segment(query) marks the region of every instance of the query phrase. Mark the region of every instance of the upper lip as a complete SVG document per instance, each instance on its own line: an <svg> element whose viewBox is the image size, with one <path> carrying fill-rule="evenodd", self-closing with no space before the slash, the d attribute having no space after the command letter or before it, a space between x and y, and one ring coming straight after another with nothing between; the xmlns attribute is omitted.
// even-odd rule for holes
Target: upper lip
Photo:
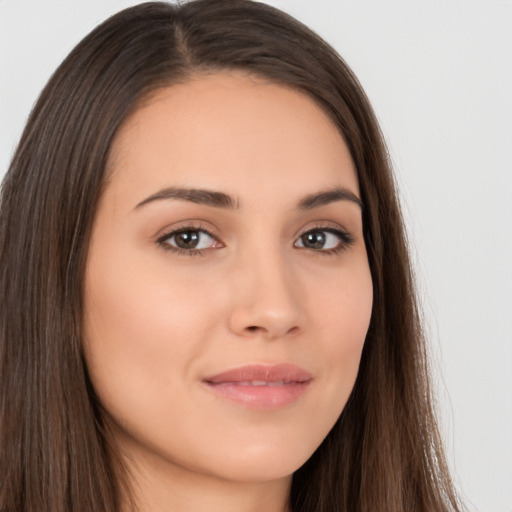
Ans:
<svg viewBox="0 0 512 512"><path fill-rule="evenodd" d="M287 363L270 365L260 364L253 364L230 369L221 373L205 378L204 382L211 384L216 384L232 382L263 381L268 382L297 382L301 383L310 381L313 377L308 371L296 365Z"/></svg>

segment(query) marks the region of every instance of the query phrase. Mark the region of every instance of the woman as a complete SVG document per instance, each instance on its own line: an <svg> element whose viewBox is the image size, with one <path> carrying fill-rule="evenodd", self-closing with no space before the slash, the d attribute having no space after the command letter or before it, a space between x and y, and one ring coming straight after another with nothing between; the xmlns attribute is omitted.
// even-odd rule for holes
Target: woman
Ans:
<svg viewBox="0 0 512 512"><path fill-rule="evenodd" d="M77 46L53 76L35 106L3 185L0 223L1 311L1 466L0 509L11 512L208 510L325 511L437 511L460 510L448 475L432 409L425 352L401 217L384 144L370 106L353 73L328 45L295 20L268 6L244 0L199 0L179 6L151 2L123 11L98 27Z"/></svg>

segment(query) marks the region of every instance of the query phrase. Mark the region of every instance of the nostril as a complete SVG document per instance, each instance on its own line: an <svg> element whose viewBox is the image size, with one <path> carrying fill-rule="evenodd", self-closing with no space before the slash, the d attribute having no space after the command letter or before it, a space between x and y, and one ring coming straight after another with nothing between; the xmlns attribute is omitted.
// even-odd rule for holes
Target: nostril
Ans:
<svg viewBox="0 0 512 512"><path fill-rule="evenodd" d="M260 330L258 326L248 326L247 329L248 331L253 332Z"/></svg>

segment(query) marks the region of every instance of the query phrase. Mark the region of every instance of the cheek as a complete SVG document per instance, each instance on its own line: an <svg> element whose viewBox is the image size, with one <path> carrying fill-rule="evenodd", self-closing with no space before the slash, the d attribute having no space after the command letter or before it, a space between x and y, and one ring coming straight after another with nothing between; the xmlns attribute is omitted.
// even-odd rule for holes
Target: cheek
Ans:
<svg viewBox="0 0 512 512"><path fill-rule="evenodd" d="M128 407L137 407L136 397L145 396L144 401L150 401L159 396L158 390L166 389L185 379L194 363L203 351L213 319L220 317L212 300L208 306L203 303L203 296L195 283L189 279L185 282L176 275L163 272L145 262L116 258L114 264L108 264L106 257L98 266L92 258L86 276L84 349L90 375L99 398L108 409L108 403L114 407L125 402Z"/></svg>
<svg viewBox="0 0 512 512"><path fill-rule="evenodd" d="M333 280L336 285L332 284L327 287L324 293L317 295L315 303L311 308L314 313L317 351L321 352L328 369L325 374L323 402L319 404L319 409L325 412L335 421L342 411L351 392L357 376L362 352L371 317L373 300L373 287L369 267L365 264L342 272L339 279Z"/></svg>
<svg viewBox="0 0 512 512"><path fill-rule="evenodd" d="M372 311L373 297L373 285L369 268L366 258L355 259L352 264L340 269L339 273L328 279L323 279L323 287L315 292L314 297L309 306L316 328L323 331L322 339L326 340L328 350L334 352L344 352L361 351L369 325ZM316 289L312 285L311 290ZM313 293L308 294L312 297Z"/></svg>

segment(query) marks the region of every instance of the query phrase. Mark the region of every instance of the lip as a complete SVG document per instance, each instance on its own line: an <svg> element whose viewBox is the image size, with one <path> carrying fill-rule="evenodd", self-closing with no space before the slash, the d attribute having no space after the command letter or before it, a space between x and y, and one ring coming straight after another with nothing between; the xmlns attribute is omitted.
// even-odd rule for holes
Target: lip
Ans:
<svg viewBox="0 0 512 512"><path fill-rule="evenodd" d="M304 369L292 364L285 363L272 365L256 364L239 367L205 378L202 382L217 395L233 402L255 409L270 410L282 408L292 404L304 395L313 379L312 375Z"/></svg>

